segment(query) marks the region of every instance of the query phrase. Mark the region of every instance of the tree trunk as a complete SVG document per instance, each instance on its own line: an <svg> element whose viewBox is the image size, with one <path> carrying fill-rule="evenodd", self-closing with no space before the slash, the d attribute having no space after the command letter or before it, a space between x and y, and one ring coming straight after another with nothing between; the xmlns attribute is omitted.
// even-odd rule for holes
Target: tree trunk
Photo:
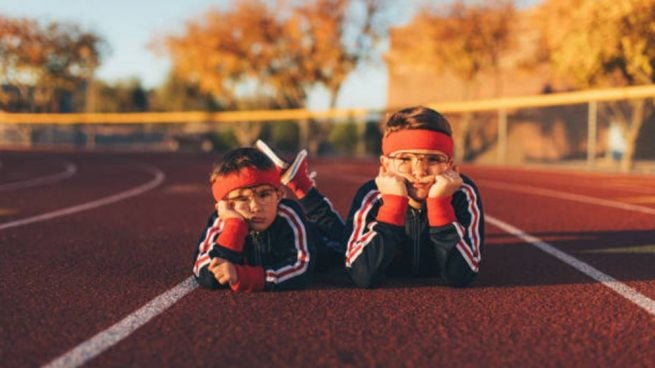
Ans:
<svg viewBox="0 0 655 368"><path fill-rule="evenodd" d="M257 122L241 122L237 123L234 132L240 146L245 147L253 146L252 145L259 136L261 132L262 128L262 124Z"/></svg>
<svg viewBox="0 0 655 368"><path fill-rule="evenodd" d="M93 75L93 73L86 78L85 102L85 112L90 113L95 112L96 98L95 87L96 87Z"/></svg>
<svg viewBox="0 0 655 368"><path fill-rule="evenodd" d="M471 112L464 112L458 124L457 128L454 132L454 142L455 150L454 156L456 162L463 162L466 157L468 152L467 141L467 137L469 133L472 119L473 117Z"/></svg>
<svg viewBox="0 0 655 368"><path fill-rule="evenodd" d="M634 158L636 142L639 136L639 133L643 124L644 118L645 100L642 99L629 102L632 108L631 123L626 136L626 150L621 161L621 170L626 172L632 170L634 167Z"/></svg>

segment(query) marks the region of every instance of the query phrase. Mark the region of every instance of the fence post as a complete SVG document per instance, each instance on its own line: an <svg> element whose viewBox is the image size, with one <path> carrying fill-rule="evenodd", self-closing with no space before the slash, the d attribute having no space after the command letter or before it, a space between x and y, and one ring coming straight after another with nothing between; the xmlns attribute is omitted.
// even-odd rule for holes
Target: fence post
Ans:
<svg viewBox="0 0 655 368"><path fill-rule="evenodd" d="M597 141L597 101L590 101L588 107L588 130L587 153L587 164L588 168L593 168L595 165L596 145Z"/></svg>
<svg viewBox="0 0 655 368"><path fill-rule="evenodd" d="M302 148L309 149L309 120L307 119L302 119L298 121L299 127L299 150L304 149Z"/></svg>
<svg viewBox="0 0 655 368"><path fill-rule="evenodd" d="M361 117L354 118L357 130L356 154L356 156L360 158L366 156L366 131L367 125L365 116L359 116Z"/></svg>
<svg viewBox="0 0 655 368"><path fill-rule="evenodd" d="M498 139L497 162L499 164L505 164L507 156L507 112L505 108L503 108L498 110Z"/></svg>
<svg viewBox="0 0 655 368"><path fill-rule="evenodd" d="M93 150L95 147L95 138L96 132L95 125L93 124L87 124L85 127L86 138L85 147L88 150Z"/></svg>

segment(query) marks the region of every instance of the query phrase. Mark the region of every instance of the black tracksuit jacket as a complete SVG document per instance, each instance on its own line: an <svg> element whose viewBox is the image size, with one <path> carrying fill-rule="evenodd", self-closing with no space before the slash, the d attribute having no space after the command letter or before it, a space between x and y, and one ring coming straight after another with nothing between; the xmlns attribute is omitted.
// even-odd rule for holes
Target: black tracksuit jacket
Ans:
<svg viewBox="0 0 655 368"><path fill-rule="evenodd" d="M213 257L221 257L237 265L262 266L265 271L266 279L264 290L281 290L303 288L308 280L308 276L316 264L323 268L327 268L337 262L342 265L345 249L341 241L345 224L328 199L313 187L300 202L302 209L297 202L287 199L282 200L278 208L278 215L271 226L262 232L249 231L242 252L236 252L217 242L225 224L214 211L210 217L207 224L201 235L195 250L193 273L198 283L203 287L213 289L221 287L207 267Z"/></svg>
<svg viewBox="0 0 655 368"><path fill-rule="evenodd" d="M207 267L213 257L221 257L236 265L243 265L254 266L263 268L265 279L264 290L270 291L303 288L306 283L315 260L317 236L314 230L308 228L305 216L302 209L294 200L282 199L278 207L278 214L272 225L262 232L249 231L246 236L242 251L237 252L224 245L220 244L218 240L225 224L219 217L216 211L212 213L205 228L202 233L195 251L193 272L196 280L203 287L213 289L221 287Z"/></svg>
<svg viewBox="0 0 655 368"><path fill-rule="evenodd" d="M346 254L346 268L353 282L360 287L375 287L388 275L411 276L433 276L440 277L450 286L464 286L473 280L478 271L481 260L481 253L484 240L484 218L480 196L475 184L467 177L462 175L464 183L460 189L452 195L450 202L454 211L454 217L448 222L432 226L428 220L429 204L421 210L407 206L403 221L401 213L394 224L378 220L377 215L383 203L382 196L378 190L374 180L365 183L358 191L353 201L346 224L345 234Z"/></svg>

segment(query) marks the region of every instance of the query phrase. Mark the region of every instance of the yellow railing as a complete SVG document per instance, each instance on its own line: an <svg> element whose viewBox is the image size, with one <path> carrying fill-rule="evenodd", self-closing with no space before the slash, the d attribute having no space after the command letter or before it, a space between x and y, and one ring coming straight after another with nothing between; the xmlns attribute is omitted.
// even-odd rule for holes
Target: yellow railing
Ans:
<svg viewBox="0 0 655 368"><path fill-rule="evenodd" d="M175 123L204 122L245 122L315 119L360 118L365 116L369 113L379 112L383 109L333 109L318 111L303 109L271 110L216 112L169 112L119 113L67 113L61 114L39 113L14 113L0 112L0 123L23 124L94 124ZM603 101L637 99L655 97L655 85L620 88L592 90L508 98L453 102L432 103L427 105L443 113L454 113L551 106L578 104Z"/></svg>
<svg viewBox="0 0 655 368"><path fill-rule="evenodd" d="M504 109L541 107L591 103L592 102L638 99L655 97L655 85L648 85L644 86L639 86L620 88L589 90L573 92L547 94L530 96L469 101L455 102L449 102L429 104L428 106L436 109L441 112L450 113L460 112L489 111Z"/></svg>
<svg viewBox="0 0 655 368"><path fill-rule="evenodd" d="M302 109L212 112L196 112L94 113L42 114L26 113L12 113L0 112L0 124L83 124L91 126L95 124L115 124L224 123L291 121L306 122L313 119L348 119L362 123L371 114L377 114L395 109L334 109L319 111ZM576 92L558 93L530 96L469 101L436 103L427 105L443 113L457 113L487 111L498 111L498 154L497 159L499 163L506 162L507 148L507 119L508 111L514 109L581 104L588 104L588 133L587 156L588 164L593 167L596 149L597 131L597 102L606 101L655 98L655 85L621 88L590 90ZM304 139L309 134L304 128Z"/></svg>
<svg viewBox="0 0 655 368"><path fill-rule="evenodd" d="M162 112L156 113L152 112L138 113L68 113L64 114L14 113L6 113L0 112L0 123L23 124L150 124L213 122L246 122L318 119L355 118L366 116L368 109L335 109L320 111L314 111L303 109L288 109L283 110L232 111L228 112Z"/></svg>

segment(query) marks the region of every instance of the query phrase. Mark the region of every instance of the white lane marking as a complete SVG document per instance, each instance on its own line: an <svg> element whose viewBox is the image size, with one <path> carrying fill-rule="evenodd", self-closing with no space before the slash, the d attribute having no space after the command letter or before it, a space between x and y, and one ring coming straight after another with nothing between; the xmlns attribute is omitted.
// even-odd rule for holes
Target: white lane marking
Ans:
<svg viewBox="0 0 655 368"><path fill-rule="evenodd" d="M77 167L73 163L65 161L64 164L65 170L55 174L44 176L39 177L27 180L9 183L4 184L0 185L0 192L13 190L26 188L43 185L55 183L62 180L66 179L74 175L77 171Z"/></svg>
<svg viewBox="0 0 655 368"><path fill-rule="evenodd" d="M172 289L157 297L138 310L129 315L119 322L90 338L44 366L45 368L64 367L79 367L119 342L152 319L163 312L196 288L197 284L191 276ZM642 294L587 264L565 253L535 237L530 235L515 227L487 214L485 218L489 222L503 230L529 243L589 276L636 304L655 317L655 302Z"/></svg>
<svg viewBox="0 0 655 368"><path fill-rule="evenodd" d="M158 315L162 313L196 288L197 284L193 277L189 277L173 288L155 298L139 309L112 326L83 342L67 352L48 363L44 366L45 368L68 367L79 367L119 342Z"/></svg>
<svg viewBox="0 0 655 368"><path fill-rule="evenodd" d="M532 186L507 183L502 181L484 180L476 180L480 187L487 187L502 190L526 193L567 200L621 209L629 211L645 213L651 215L655 215L655 208L631 204L576 194L548 189Z"/></svg>
<svg viewBox="0 0 655 368"><path fill-rule="evenodd" d="M34 216L22 219L12 221L0 224L0 230L11 228L38 222L49 220L55 218L69 215L107 205L113 203L135 196L139 195L156 187L164 181L165 175L161 170L148 166L144 166L145 169L155 175L154 179L146 183L125 191L93 201Z"/></svg>
<svg viewBox="0 0 655 368"><path fill-rule="evenodd" d="M634 289L606 274L600 271L588 264L560 250L538 238L527 233L486 213L485 220L490 223L508 233L530 244L565 263L602 284L627 299L655 317L655 301L640 293Z"/></svg>
<svg viewBox="0 0 655 368"><path fill-rule="evenodd" d="M655 244L647 244L645 245L623 247L604 248L598 249L592 249L581 251L579 253L596 254L655 254Z"/></svg>

